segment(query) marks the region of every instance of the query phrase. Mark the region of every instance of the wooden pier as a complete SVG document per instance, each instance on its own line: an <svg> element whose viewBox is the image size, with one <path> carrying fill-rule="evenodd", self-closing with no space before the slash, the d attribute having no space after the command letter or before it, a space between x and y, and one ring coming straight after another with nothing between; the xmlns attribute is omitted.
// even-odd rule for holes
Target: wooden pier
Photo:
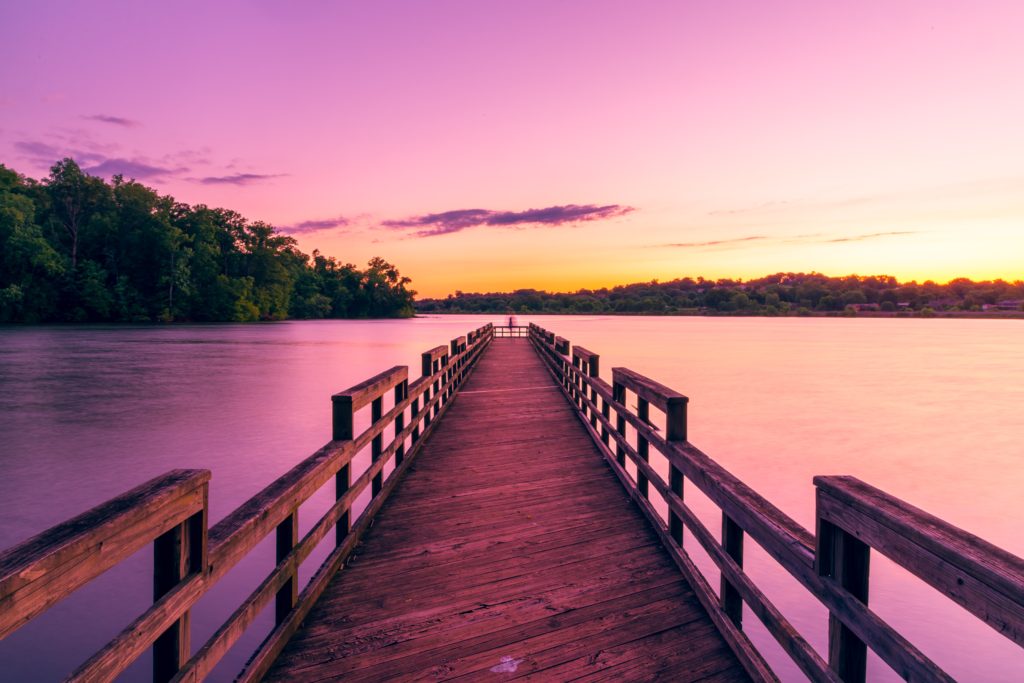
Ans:
<svg viewBox="0 0 1024 683"><path fill-rule="evenodd" d="M201 681L266 609L276 624L238 676L238 681L354 681L534 678L545 680L777 681L777 677L744 632L744 618L756 617L810 681L865 681L868 647L908 681L952 679L867 606L871 549L888 556L1019 646L1024 646L1024 560L851 477L816 477L818 525L812 534L687 441L687 397L625 368L611 368L611 384L601 379L600 356L537 326L485 326L422 354L420 377L410 382L408 367L395 367L332 397L333 440L210 528L207 519L207 470L172 471L0 554L0 639L147 544L154 543L154 604L70 676L71 680L110 681L148 648L152 648L154 681ZM748 536L828 610L829 651L818 654L743 570L743 547ZM205 643L192 653L189 610L266 536L276 537L277 563L269 575ZM333 486L336 503L300 538L297 518L304 502L324 486ZM696 487L721 509L721 530L712 533L684 501L684 482ZM688 543L698 542L720 571L714 588L683 547L685 529ZM299 586L298 567L321 542L334 548L306 585ZM355 455L366 452L370 465L354 472ZM369 426L357 435L358 412L366 410ZM364 490L372 497L364 510L352 508Z"/></svg>

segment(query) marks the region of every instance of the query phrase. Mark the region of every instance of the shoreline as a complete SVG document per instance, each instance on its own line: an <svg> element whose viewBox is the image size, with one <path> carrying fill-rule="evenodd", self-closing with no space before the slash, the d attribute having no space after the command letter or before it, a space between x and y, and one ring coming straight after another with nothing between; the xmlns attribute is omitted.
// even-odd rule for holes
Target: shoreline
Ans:
<svg viewBox="0 0 1024 683"><path fill-rule="evenodd" d="M812 317L835 318L887 318L910 319L1024 319L1024 311L1000 311L990 312L968 311L940 311L924 314L920 311L896 311L892 312L878 311L864 311L851 314L843 311L813 311L802 313L741 313L717 312L713 313L701 312L539 312L530 311L514 313L491 311L425 311L416 313L415 318L433 315L455 315L542 316L600 316L623 317L691 317L726 318L808 318Z"/></svg>

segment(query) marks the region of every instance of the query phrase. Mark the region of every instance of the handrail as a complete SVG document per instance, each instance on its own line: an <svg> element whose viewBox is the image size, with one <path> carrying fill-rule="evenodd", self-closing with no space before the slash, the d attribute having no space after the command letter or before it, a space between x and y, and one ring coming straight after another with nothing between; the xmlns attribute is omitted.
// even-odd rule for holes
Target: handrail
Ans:
<svg viewBox="0 0 1024 683"><path fill-rule="evenodd" d="M151 645L154 651L153 677L154 681L201 681L272 600L275 604L275 628L248 662L237 680L259 680L354 548L495 335L487 324L423 354L423 376L409 383L407 366L397 366L332 396L332 440L208 529L207 494L210 473L205 470L173 470L0 554L0 638L5 637L146 544L154 542L154 605L68 677L74 681L111 681ZM277 565L194 655L190 655L189 610L223 576L272 532L276 532ZM333 478L336 483L335 502L301 539L298 534L299 506ZM298 589L298 567L334 528L335 547L301 593ZM372 424L361 433L353 435L354 413L369 406ZM352 458L369 445L371 463L353 479ZM353 521L352 505L368 486L372 500ZM385 413L382 399L387 391L394 392L394 406ZM385 480L384 465L393 457L396 466ZM387 445L383 444L386 430L394 431Z"/></svg>
<svg viewBox="0 0 1024 683"><path fill-rule="evenodd" d="M949 676L867 606L868 552L872 547L929 583L1009 639L1024 647L1024 560L852 477L817 477L817 534L811 533L686 440L686 396L626 368L614 368L612 385L599 378L599 355L577 346L569 354L568 341L532 323L529 338L616 475L647 517L724 636L755 680L777 680L773 672L743 631L742 606L746 604L805 675L813 681L865 681L867 647L907 680L953 681ZM773 605L743 569L743 544L747 534L829 610L829 651L827 663ZM686 478L722 510L722 535L717 539L684 501L683 486ZM721 572L721 588L718 596L683 547L683 528L689 530ZM646 462L651 448L663 455L670 466L668 483ZM652 487L668 507L668 523L663 522L649 500ZM650 405L664 411L666 426L664 435L650 423ZM637 397L636 411L628 407L627 390ZM625 468L627 457L637 467L635 479Z"/></svg>
<svg viewBox="0 0 1024 683"><path fill-rule="evenodd" d="M524 338L529 337L529 326L511 325L505 325L503 326L496 326L493 328L495 337L504 338L510 337L515 338Z"/></svg>

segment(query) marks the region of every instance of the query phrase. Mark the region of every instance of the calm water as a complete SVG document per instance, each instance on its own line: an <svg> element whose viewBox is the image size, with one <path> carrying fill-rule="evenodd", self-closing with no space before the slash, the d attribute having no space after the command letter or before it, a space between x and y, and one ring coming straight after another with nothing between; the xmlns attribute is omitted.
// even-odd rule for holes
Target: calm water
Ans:
<svg viewBox="0 0 1024 683"><path fill-rule="evenodd" d="M813 529L814 493L810 478L817 474L852 474L1023 556L1021 492L1024 488L1024 324L1018 321L949 320L545 317L534 320L601 355L606 379L612 366L626 365L690 396L690 440L807 527ZM218 519L330 438L330 395L394 364L409 364L415 378L419 353L498 317L452 316L399 321L327 321L248 325L0 329L0 547L6 547L173 467L212 469L210 521ZM59 680L141 611L151 596L151 557L148 549L0 644L0 680ZM1024 652L876 554L872 558L871 606L955 676L964 680L1018 681L1024 678ZM820 652L825 649L826 613L749 542L746 562L756 580ZM199 645L272 567L274 552L267 546L236 569L195 609L193 643ZM258 629L237 646L213 679L230 679L270 626L266 614ZM754 627L757 618L747 614L745 624L787 681L801 677ZM327 490L299 514L303 532L327 504ZM720 525L712 507L701 504L692 487L686 492L712 530ZM126 673L126 680L145 679L150 664L144 659ZM872 661L871 680L896 680L880 663Z"/></svg>

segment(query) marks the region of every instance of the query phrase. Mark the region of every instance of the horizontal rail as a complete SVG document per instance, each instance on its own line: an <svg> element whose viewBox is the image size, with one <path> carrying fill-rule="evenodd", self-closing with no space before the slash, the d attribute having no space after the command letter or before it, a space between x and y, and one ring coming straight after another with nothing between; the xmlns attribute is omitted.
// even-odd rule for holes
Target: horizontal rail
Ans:
<svg viewBox="0 0 1024 683"><path fill-rule="evenodd" d="M408 368L404 366L396 366L346 390L333 395L332 402L342 404L349 410L357 410L371 403L373 399L379 397L387 390L408 379Z"/></svg>
<svg viewBox="0 0 1024 683"><path fill-rule="evenodd" d="M823 477L814 478L818 493L819 518L843 529L913 573L1018 645L1024 646L1024 560L982 539L902 501L853 477Z"/></svg>
<svg viewBox="0 0 1024 683"><path fill-rule="evenodd" d="M576 345L569 356L568 341L536 325L530 325L530 339L606 460L654 527L719 628L755 680L775 680L772 672L742 631L740 605L747 604L798 667L814 681L865 681L867 647L907 680L952 681L949 676L867 606L867 556L872 547L908 569L1020 646L1024 629L1024 560L852 477L817 477L817 534L812 534L686 440L686 396L627 368L614 368L612 385L599 378L599 355ZM771 557L829 610L830 647L827 665L759 589L742 568L742 544L746 534L764 548ZM718 540L683 501L683 481L688 479L722 510L723 534ZM683 548L683 529L687 528L722 573L722 589L716 594ZM668 483L647 461L650 448L664 456L670 469ZM668 523L663 522L650 503L651 488L668 506ZM665 434L650 424L649 409L652 405L666 413ZM627 391L637 395L636 410L628 408ZM635 479L624 467L628 459L636 469Z"/></svg>
<svg viewBox="0 0 1024 683"><path fill-rule="evenodd" d="M521 338L529 337L529 326L509 325L503 326L496 326L493 328L495 337L523 337Z"/></svg>
<svg viewBox="0 0 1024 683"><path fill-rule="evenodd" d="M0 553L0 638L4 637L169 530L203 509L206 486L211 476L208 470L174 470L155 478L80 515L51 528Z"/></svg>
<svg viewBox="0 0 1024 683"><path fill-rule="evenodd" d="M409 467L495 334L491 325L485 325L424 353L424 375L410 383L406 366L397 366L332 396L332 440L241 505L211 528L207 522L209 471L175 469L0 554L0 639L150 542L154 543L154 604L70 676L75 682L112 680L151 645L154 651L153 680L202 681L269 603L276 602L276 628L248 663L239 680L258 680L356 544L399 479ZM190 655L189 611L199 599L267 536L277 531L277 562L271 572L194 655ZM297 517L303 503L333 478L336 483L336 501L299 539ZM334 529L335 547L302 593L298 592L298 567ZM355 412L369 406L372 422L361 434L352 434ZM355 455L370 447L372 462L353 479L351 469ZM354 502L369 488L372 496L369 505L350 523ZM394 393L394 405L385 413L382 400L388 391ZM393 459L395 466L385 480L384 466Z"/></svg>

